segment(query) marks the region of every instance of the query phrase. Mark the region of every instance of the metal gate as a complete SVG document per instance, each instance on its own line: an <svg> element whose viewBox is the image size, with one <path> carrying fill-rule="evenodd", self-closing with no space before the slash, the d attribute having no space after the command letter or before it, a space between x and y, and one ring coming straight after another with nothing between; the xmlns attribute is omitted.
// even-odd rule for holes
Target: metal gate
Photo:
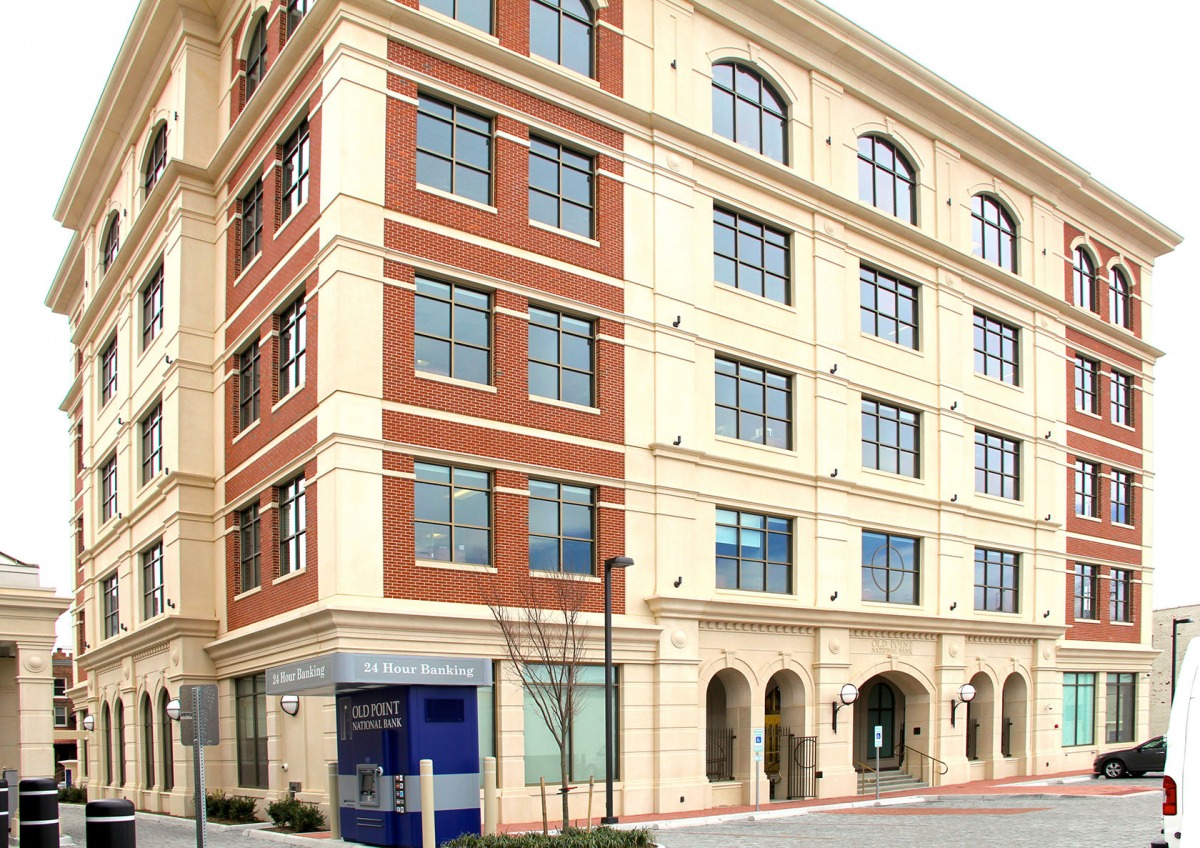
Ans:
<svg viewBox="0 0 1200 848"><path fill-rule="evenodd" d="M817 736L802 737L787 735L788 765L788 799L804 799L817 797L816 777L817 755Z"/></svg>
<svg viewBox="0 0 1200 848"><path fill-rule="evenodd" d="M736 736L731 729L710 729L706 732L706 771L707 779L711 782L729 781L733 779L734 753L733 747Z"/></svg>

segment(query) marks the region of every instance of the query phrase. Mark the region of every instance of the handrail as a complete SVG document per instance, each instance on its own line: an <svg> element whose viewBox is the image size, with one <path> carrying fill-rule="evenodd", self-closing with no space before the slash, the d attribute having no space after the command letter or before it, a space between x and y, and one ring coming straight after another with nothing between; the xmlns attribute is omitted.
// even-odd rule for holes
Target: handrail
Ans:
<svg viewBox="0 0 1200 848"><path fill-rule="evenodd" d="M857 794L863 794L865 790L865 785L866 781L865 772L869 771L875 774L875 781L878 785L878 770L863 762L859 761L854 761L854 765L863 767L858 772L858 789Z"/></svg>
<svg viewBox="0 0 1200 848"><path fill-rule="evenodd" d="M943 776L948 773L949 769L948 765L944 762L924 752L906 745L903 749L904 753L911 753L916 754L924 758L921 762L921 767L920 774L918 779L924 780L925 760L930 762L931 771L935 769L934 763L937 767L936 772L939 776ZM932 778L928 783L933 784Z"/></svg>

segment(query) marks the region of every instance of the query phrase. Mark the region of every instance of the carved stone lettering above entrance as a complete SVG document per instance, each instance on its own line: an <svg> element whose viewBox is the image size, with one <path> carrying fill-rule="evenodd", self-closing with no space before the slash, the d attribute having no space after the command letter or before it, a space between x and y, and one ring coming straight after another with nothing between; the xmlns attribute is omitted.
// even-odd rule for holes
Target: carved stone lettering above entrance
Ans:
<svg viewBox="0 0 1200 848"><path fill-rule="evenodd" d="M875 654L884 655L904 655L911 656L913 653L913 647L912 640L897 638L872 638L870 642L870 651Z"/></svg>

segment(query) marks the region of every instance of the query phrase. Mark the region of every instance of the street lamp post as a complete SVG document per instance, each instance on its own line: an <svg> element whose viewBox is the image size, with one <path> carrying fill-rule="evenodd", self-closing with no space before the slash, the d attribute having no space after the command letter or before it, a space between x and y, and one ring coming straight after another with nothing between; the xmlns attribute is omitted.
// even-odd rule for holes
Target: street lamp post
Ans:
<svg viewBox="0 0 1200 848"><path fill-rule="evenodd" d="M1172 642L1171 665L1170 690L1172 705L1175 692L1177 664L1177 638L1178 626L1182 624L1192 623L1194 619L1188 618L1172 618Z"/></svg>
<svg viewBox="0 0 1200 848"><path fill-rule="evenodd" d="M613 770L614 750L613 727L613 690L612 681L613 671L612 648L612 602L611 575L613 570L628 568L634 564L634 560L626 556L608 558L604 563L605 568L604 577L605 605L604 632L605 641L604 648L605 744L606 815L601 819L601 824L614 824L618 822L613 809Z"/></svg>

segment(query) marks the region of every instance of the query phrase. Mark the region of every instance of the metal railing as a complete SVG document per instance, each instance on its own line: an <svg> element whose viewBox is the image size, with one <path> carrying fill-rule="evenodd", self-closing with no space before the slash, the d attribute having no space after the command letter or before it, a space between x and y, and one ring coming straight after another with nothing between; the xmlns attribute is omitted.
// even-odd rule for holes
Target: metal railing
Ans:
<svg viewBox="0 0 1200 848"><path fill-rule="evenodd" d="M855 761L854 765L858 774L858 785L857 794L863 794L867 791L868 786L872 788L878 785L879 779L879 773L875 768L861 761ZM873 775L872 782L868 784L867 775L869 773Z"/></svg>
<svg viewBox="0 0 1200 848"><path fill-rule="evenodd" d="M1012 756L1011 749L1011 733L1013 724L1013 720L1007 718L1003 720L1000 744L1001 751L1001 755L1006 758Z"/></svg>
<svg viewBox="0 0 1200 848"><path fill-rule="evenodd" d="M707 779L711 782L728 781L733 779L733 773L734 763L733 758L735 734L732 729L711 728L706 731L706 771Z"/></svg>
<svg viewBox="0 0 1200 848"><path fill-rule="evenodd" d="M903 751L907 754L914 754L918 756L920 764L919 774L914 776L919 780L933 786L933 776L935 773L940 776L947 774L949 770L948 766L945 762L917 749L905 746ZM927 764L930 771L930 779L926 782L925 775Z"/></svg>

